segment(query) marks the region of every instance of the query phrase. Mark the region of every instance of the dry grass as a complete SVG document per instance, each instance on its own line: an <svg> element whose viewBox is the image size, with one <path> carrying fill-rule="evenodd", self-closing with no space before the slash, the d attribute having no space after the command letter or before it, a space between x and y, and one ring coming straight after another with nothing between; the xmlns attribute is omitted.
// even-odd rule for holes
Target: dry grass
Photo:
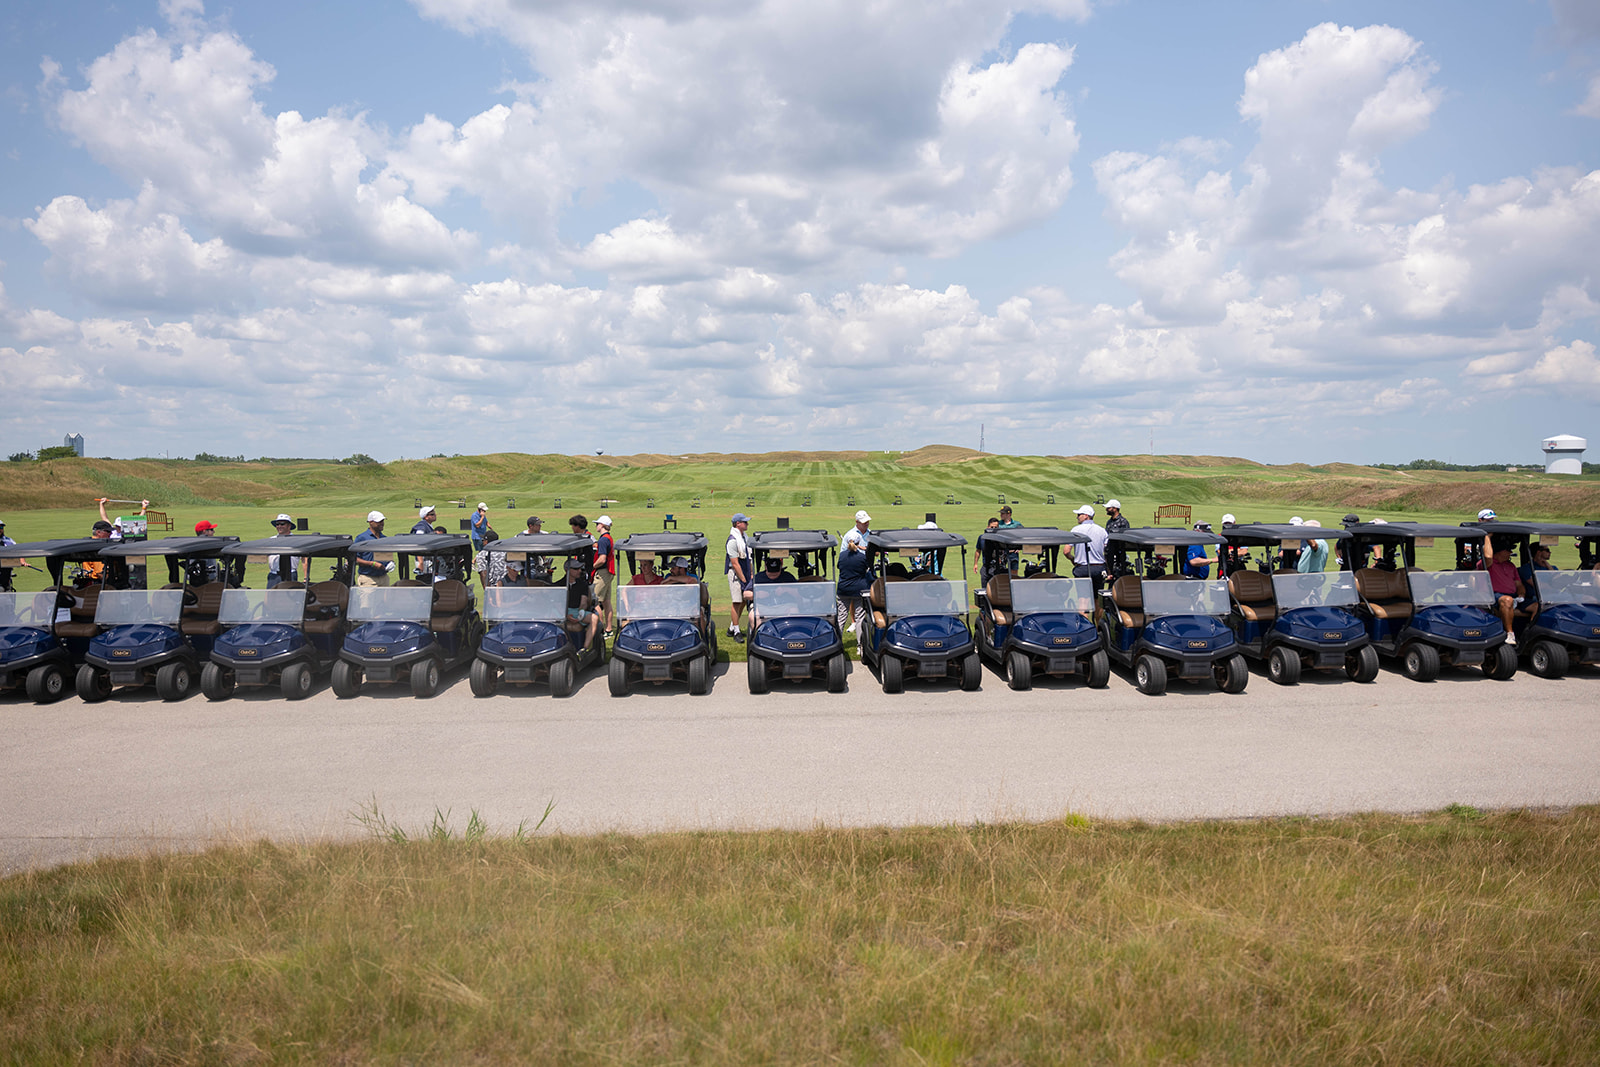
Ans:
<svg viewBox="0 0 1600 1067"><path fill-rule="evenodd" d="M1430 816L1167 826L1092 824L1078 817L1039 826L390 842L287 848L270 845L85 865L0 882L0 1056L10 1062L808 1062L1591 1063L1599 1060L1600 812L1487 815L1462 809Z"/></svg>

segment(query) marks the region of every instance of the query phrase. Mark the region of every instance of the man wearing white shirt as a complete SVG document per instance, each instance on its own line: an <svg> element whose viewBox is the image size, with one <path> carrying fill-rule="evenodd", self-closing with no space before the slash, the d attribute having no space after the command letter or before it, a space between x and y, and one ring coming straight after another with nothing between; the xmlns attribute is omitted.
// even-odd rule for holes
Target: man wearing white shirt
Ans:
<svg viewBox="0 0 1600 1067"><path fill-rule="evenodd" d="M1076 513L1079 523L1070 531L1087 537L1089 542L1074 546L1075 576L1092 578L1094 592L1098 596L1106 576L1105 549L1108 537L1107 532L1093 521L1095 512L1093 505L1085 504Z"/></svg>

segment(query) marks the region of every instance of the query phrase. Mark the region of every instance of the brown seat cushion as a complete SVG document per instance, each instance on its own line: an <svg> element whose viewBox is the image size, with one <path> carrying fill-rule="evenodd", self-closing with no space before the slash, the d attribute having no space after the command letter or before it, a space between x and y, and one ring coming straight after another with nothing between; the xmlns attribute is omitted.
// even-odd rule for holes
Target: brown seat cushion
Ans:
<svg viewBox="0 0 1600 1067"><path fill-rule="evenodd" d="M1368 567L1355 572L1355 580L1358 592L1374 616L1383 619L1404 619L1413 616L1413 605L1411 601L1408 581L1404 572Z"/></svg>
<svg viewBox="0 0 1600 1067"><path fill-rule="evenodd" d="M1266 622L1276 619L1276 605L1271 576L1255 571L1237 571L1228 578L1229 588L1243 618L1251 621Z"/></svg>
<svg viewBox="0 0 1600 1067"><path fill-rule="evenodd" d="M1112 599L1118 610L1122 625L1132 627L1141 627L1145 625L1145 616L1142 610L1142 587L1140 577L1133 575L1125 575L1116 579L1112 585Z"/></svg>
<svg viewBox="0 0 1600 1067"><path fill-rule="evenodd" d="M180 632L186 635L217 635L224 631L217 618L225 585L219 581L206 584L189 590L196 596L196 604L184 607L180 620Z"/></svg>
<svg viewBox="0 0 1600 1067"><path fill-rule="evenodd" d="M1011 576L1007 571L992 575L985 587L985 595L990 607L996 625L1009 625L1014 620L1011 611Z"/></svg>
<svg viewBox="0 0 1600 1067"><path fill-rule="evenodd" d="M447 579L434 584L435 596L428 628L435 632L451 632L459 628L465 612L471 603L469 588L462 582L455 579Z"/></svg>

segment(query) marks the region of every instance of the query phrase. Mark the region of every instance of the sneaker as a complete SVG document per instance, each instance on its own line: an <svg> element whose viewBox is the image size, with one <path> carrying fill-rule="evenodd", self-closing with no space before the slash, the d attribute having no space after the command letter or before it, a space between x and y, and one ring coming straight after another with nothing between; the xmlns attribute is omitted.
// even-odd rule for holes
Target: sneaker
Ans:
<svg viewBox="0 0 1600 1067"><path fill-rule="evenodd" d="M745 640L745 635L743 631L739 629L735 629L731 635L734 641L741 643Z"/></svg>
<svg viewBox="0 0 1600 1067"><path fill-rule="evenodd" d="M1516 634L1508 631L1505 644L1515 647L1517 643Z"/></svg>

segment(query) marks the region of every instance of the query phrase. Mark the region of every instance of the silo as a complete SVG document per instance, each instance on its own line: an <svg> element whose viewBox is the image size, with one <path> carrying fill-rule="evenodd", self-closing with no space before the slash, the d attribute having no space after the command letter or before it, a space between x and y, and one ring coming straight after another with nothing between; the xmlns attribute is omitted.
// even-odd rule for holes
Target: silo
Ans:
<svg viewBox="0 0 1600 1067"><path fill-rule="evenodd" d="M1557 435L1545 439L1541 446L1546 458L1545 472L1553 474L1581 475L1582 471L1582 455L1587 447L1586 439L1570 435Z"/></svg>

